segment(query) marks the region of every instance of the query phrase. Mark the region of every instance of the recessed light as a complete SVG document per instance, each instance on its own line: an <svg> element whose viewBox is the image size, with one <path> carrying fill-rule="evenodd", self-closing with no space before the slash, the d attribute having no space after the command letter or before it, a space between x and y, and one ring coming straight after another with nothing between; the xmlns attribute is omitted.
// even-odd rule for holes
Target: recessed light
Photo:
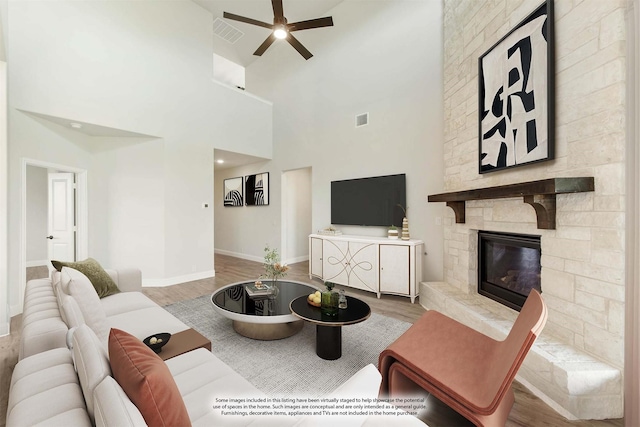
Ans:
<svg viewBox="0 0 640 427"><path fill-rule="evenodd" d="M72 122L71 121L70 126L75 129L80 129L82 128L82 124L76 122Z"/></svg>
<svg viewBox="0 0 640 427"><path fill-rule="evenodd" d="M222 164L224 163L224 160L223 159L219 159L218 158L217 163Z"/></svg>

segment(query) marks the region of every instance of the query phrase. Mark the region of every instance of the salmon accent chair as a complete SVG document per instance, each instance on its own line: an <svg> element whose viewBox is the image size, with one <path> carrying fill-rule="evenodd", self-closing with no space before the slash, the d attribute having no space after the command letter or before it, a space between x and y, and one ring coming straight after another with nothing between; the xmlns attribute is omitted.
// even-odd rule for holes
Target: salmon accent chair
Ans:
<svg viewBox="0 0 640 427"><path fill-rule="evenodd" d="M379 355L379 369L383 377L381 397L400 397L417 386L425 390L478 426L504 426L514 402L514 394L511 386L517 372L533 343L544 327L548 315L546 305L537 291L532 290L507 337L502 341L497 341L434 310L427 311L401 336Z"/></svg>

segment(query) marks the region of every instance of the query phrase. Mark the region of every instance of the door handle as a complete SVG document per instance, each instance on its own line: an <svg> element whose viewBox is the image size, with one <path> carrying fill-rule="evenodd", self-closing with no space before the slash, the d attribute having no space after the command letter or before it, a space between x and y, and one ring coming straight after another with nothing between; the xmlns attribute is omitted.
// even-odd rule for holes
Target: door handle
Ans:
<svg viewBox="0 0 640 427"><path fill-rule="evenodd" d="M47 236L46 239L50 239L51 240L55 238L51 235L49 236Z"/></svg>

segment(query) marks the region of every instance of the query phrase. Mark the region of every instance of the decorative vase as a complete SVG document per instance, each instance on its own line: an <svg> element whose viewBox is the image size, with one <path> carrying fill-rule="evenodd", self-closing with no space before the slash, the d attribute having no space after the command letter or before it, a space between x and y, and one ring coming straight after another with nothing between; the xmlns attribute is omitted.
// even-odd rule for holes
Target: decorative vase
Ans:
<svg viewBox="0 0 640 427"><path fill-rule="evenodd" d="M409 229L407 216L403 218L402 227L402 232L401 239L404 240L410 240Z"/></svg>
<svg viewBox="0 0 640 427"><path fill-rule="evenodd" d="M343 289L339 291L338 309L347 309L347 301L344 289Z"/></svg>
<svg viewBox="0 0 640 427"><path fill-rule="evenodd" d="M276 299L279 294L279 290L278 283L276 278L273 278L271 284L271 292L269 296L270 299Z"/></svg>
<svg viewBox="0 0 640 427"><path fill-rule="evenodd" d="M398 239L398 233L399 235L397 228L389 228L388 231L388 238L391 239Z"/></svg>
<svg viewBox="0 0 640 427"><path fill-rule="evenodd" d="M334 284L330 282L325 282L327 289L321 293L321 313L328 316L336 316L338 313L339 298L339 294L333 290Z"/></svg>

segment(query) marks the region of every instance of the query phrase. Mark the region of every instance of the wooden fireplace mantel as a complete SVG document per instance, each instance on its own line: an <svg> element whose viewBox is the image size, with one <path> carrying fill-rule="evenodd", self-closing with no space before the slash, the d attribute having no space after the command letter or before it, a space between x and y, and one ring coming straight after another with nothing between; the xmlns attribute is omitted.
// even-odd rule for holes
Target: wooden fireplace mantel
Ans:
<svg viewBox="0 0 640 427"><path fill-rule="evenodd" d="M428 196L428 202L444 202L455 211L456 223L465 223L465 202L469 200L481 200L505 198L522 197L524 202L530 205L535 209L538 229L556 229L556 195L561 194L594 191L594 177L573 177L571 178L556 178L506 185L437 194Z"/></svg>

